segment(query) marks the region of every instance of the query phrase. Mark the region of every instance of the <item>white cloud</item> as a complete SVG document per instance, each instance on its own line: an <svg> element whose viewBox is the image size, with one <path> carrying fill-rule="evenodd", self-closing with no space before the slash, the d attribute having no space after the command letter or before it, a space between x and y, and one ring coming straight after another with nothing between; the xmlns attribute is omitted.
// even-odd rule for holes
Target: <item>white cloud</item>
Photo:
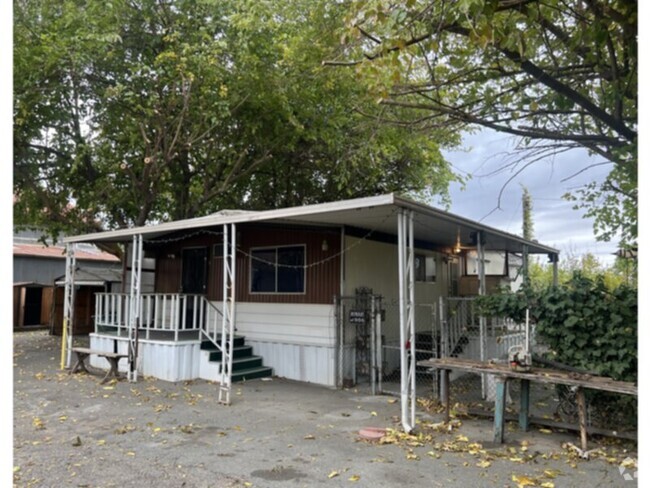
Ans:
<svg viewBox="0 0 650 488"><path fill-rule="evenodd" d="M589 156L586 151L577 149L536 162L525 168L522 163L505 167L507 162L511 162L515 144L515 138L489 130L484 130L478 133L464 136L464 146L468 151L446 151L445 156L459 173L471 175L463 191L458 183L450 187L452 203L451 212L476 220L511 233L520 234L522 226L521 185L525 186L532 196L535 239L560 249L564 255L594 254L603 262L611 263L617 247L617 242L604 243L596 241L593 231L593 221L582 217L583 211L572 209L573 204L561 198L565 193L574 191L590 181L601 181L611 169L610 165L598 165L576 175L583 168L601 161Z"/></svg>

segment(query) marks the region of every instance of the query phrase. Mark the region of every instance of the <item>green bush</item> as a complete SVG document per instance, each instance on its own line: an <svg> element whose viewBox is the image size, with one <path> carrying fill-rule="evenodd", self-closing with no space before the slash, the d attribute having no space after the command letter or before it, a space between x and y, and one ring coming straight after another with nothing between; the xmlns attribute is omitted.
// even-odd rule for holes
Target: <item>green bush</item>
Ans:
<svg viewBox="0 0 650 488"><path fill-rule="evenodd" d="M579 272L575 272L568 281L556 287L550 286L535 289L527 287L516 293L504 291L498 294L478 298L479 311L488 316L508 317L520 322L525 321L525 310L529 308L531 321L536 324L536 341L548 346L550 359L578 368L595 372L600 375L623 381L636 382L638 374L637 359L637 288L623 284L611 289L601 275L592 279ZM636 398L588 390L587 395L595 416L608 426L633 425L636 419Z"/></svg>

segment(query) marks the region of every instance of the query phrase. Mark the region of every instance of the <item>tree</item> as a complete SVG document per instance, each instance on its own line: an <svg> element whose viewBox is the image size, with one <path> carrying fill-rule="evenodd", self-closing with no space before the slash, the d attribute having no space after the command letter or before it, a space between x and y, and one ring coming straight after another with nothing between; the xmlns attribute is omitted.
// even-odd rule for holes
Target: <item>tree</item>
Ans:
<svg viewBox="0 0 650 488"><path fill-rule="evenodd" d="M46 224L51 232L83 232L198 216L224 208L272 208L389 191L422 191L427 188L445 198L448 182L455 177L438 151L441 144L457 142L456 134L440 131L435 140L408 127L390 127L362 115L375 101L354 73L338 73L322 67L320 61L340 48L333 32L343 22L344 6L326 1L251 1L129 0L76 2L71 0L23 0L15 3L15 37L14 160L15 224L27 226ZM412 109L400 108L385 110L385 116L414 117Z"/></svg>
<svg viewBox="0 0 650 488"><path fill-rule="evenodd" d="M584 148L601 158L597 164L611 164L612 170L604 183L590 185L571 197L595 219L595 230L599 238L608 240L621 232L624 242L634 242L637 235L637 72L638 68L636 2L629 0L409 0L405 2L361 1L349 17L345 40L348 45L347 56L328 64L352 65L376 80L375 88L382 105L406 107L416 110L433 126L484 127L521 137L520 150L525 151L524 166L545 157L576 148ZM576 166L576 173L584 171L585 167Z"/></svg>
<svg viewBox="0 0 650 488"><path fill-rule="evenodd" d="M522 186L523 191L522 194L522 234L524 238L528 240L532 240L534 236L534 224L532 216L532 198L527 188Z"/></svg>

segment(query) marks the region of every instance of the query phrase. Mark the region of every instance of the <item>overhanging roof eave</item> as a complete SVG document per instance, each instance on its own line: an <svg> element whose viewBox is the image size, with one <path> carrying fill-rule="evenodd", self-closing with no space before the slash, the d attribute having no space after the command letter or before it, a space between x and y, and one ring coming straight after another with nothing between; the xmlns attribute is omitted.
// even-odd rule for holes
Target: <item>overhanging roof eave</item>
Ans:
<svg viewBox="0 0 650 488"><path fill-rule="evenodd" d="M418 213L448 221L478 231L484 231L489 234L514 242L522 246L528 246L528 252L534 254L559 254L559 250L539 243L539 242L528 240L516 235L508 233L475 221L435 208L426 205L400 196L395 196L395 204L401 207L413 210Z"/></svg>

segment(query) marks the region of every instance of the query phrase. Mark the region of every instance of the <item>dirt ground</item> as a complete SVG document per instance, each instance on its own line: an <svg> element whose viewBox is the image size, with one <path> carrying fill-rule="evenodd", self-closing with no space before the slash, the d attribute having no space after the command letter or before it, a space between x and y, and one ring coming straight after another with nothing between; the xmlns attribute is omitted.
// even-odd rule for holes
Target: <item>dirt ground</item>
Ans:
<svg viewBox="0 0 650 488"><path fill-rule="evenodd" d="M218 404L216 384L201 380L173 383L147 378L132 383L122 380L101 386L99 376L80 374L70 375L59 369L60 340L44 331L14 333L14 421L13 470L14 486L23 487L285 487L339 486L390 487L417 486L510 487L525 486L558 487L635 486L635 446L609 440L590 439L590 448L598 449L590 461L577 458L566 442L579 443L575 434L532 428L530 432L519 432L515 425L508 425L506 445L491 445L492 421L460 417L443 426L441 414L418 408L417 435L409 436L390 431L381 443L359 440L358 430L368 426L399 429L400 402L385 396L371 396L365 391L334 389L279 379L251 381L234 386L231 407Z"/></svg>

